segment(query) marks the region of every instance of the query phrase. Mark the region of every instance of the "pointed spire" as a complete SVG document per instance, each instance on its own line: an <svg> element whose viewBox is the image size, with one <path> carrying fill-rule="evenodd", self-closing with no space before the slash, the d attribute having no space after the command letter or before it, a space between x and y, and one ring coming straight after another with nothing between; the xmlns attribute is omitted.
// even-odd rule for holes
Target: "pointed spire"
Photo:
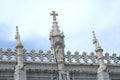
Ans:
<svg viewBox="0 0 120 80"><path fill-rule="evenodd" d="M100 45L98 40L97 39L94 31L92 31L93 35L93 44L95 44L95 49L97 50L101 49L102 50L101 46Z"/></svg>
<svg viewBox="0 0 120 80"><path fill-rule="evenodd" d="M20 39L20 34L19 33L18 26L16 26L16 33L15 37L16 41L16 48L20 47L23 48L23 46Z"/></svg>
<svg viewBox="0 0 120 80"><path fill-rule="evenodd" d="M92 31L93 35L93 44L97 43L97 41L96 36L94 31Z"/></svg>

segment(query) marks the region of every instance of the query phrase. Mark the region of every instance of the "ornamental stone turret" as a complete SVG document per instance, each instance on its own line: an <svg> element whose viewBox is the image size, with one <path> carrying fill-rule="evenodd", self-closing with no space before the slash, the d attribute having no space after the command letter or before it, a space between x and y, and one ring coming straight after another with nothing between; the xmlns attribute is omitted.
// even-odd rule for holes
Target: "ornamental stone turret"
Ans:
<svg viewBox="0 0 120 80"><path fill-rule="evenodd" d="M17 65L15 67L15 71L14 80L26 80L26 67L24 63L24 59L23 56L24 58L23 51L23 46L20 39L20 35L18 30L18 26L16 26L16 37L15 35L16 43L16 52L17 54L16 59Z"/></svg>
<svg viewBox="0 0 120 80"><path fill-rule="evenodd" d="M56 62L58 66L59 74L59 80L69 80L69 72L66 71L64 67L64 61L65 63L64 58L65 58L64 55L64 47L65 49L64 39L65 35L64 37L64 33L59 30L58 22L56 20L56 16L58 16L58 15L55 11L51 11L53 12L49 14L52 16L53 16L53 24L52 28L53 28L50 33L50 37L51 47L53 53L55 57Z"/></svg>
<svg viewBox="0 0 120 80"><path fill-rule="evenodd" d="M98 79L96 80L110 80L109 75L108 69L107 68L105 64L104 63L103 54L103 50L100 45L98 40L97 39L95 35L95 32L93 30L93 43L95 46L95 50L98 62L99 66L97 73L97 77Z"/></svg>
<svg viewBox="0 0 120 80"><path fill-rule="evenodd" d="M64 47L65 49L64 39L65 35L64 37L64 33L59 30L58 22L56 20L56 16L57 16L59 15L54 12L56 11L52 11L51 16L53 16L53 24L52 28L53 28L50 33L50 39L52 52L53 52L56 58L56 62L59 63L60 62L64 62Z"/></svg>

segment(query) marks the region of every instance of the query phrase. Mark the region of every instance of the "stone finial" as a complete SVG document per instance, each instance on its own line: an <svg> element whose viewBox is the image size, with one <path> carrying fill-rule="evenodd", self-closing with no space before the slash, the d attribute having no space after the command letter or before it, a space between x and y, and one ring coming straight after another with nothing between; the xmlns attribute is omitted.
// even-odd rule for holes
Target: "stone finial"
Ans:
<svg viewBox="0 0 120 80"><path fill-rule="evenodd" d="M55 12L57 11L51 11L53 12L49 14L52 16L53 16L53 27L52 25L53 29L51 30L51 34L54 35L58 35L60 32L59 28L58 23L56 20L56 16L57 16L59 15Z"/></svg>
<svg viewBox="0 0 120 80"><path fill-rule="evenodd" d="M23 46L20 39L20 34L19 33L18 26L16 26L16 33L15 37L16 41L16 48L20 47L23 48Z"/></svg>
<svg viewBox="0 0 120 80"><path fill-rule="evenodd" d="M98 63L99 63L99 67L97 71L97 76L98 74L97 79L98 80L110 80L109 73L107 68L104 62L104 58L102 54L103 50L100 45L95 35L95 32L93 30L93 44L95 44L95 49L97 57Z"/></svg>
<svg viewBox="0 0 120 80"><path fill-rule="evenodd" d="M97 43L97 41L96 36L94 31L92 31L93 35L93 44Z"/></svg>
<svg viewBox="0 0 120 80"><path fill-rule="evenodd" d="M97 39L94 31L92 31L93 35L93 44L95 44L95 49L98 50L102 50L103 52L103 50L100 45L98 40Z"/></svg>
<svg viewBox="0 0 120 80"><path fill-rule="evenodd" d="M18 31L18 26L16 26L16 34L15 39L20 39L19 30Z"/></svg>
<svg viewBox="0 0 120 80"><path fill-rule="evenodd" d="M53 16L53 21L56 21L56 16L57 16L59 15L55 12L57 11L52 11L52 13L50 13L50 16Z"/></svg>

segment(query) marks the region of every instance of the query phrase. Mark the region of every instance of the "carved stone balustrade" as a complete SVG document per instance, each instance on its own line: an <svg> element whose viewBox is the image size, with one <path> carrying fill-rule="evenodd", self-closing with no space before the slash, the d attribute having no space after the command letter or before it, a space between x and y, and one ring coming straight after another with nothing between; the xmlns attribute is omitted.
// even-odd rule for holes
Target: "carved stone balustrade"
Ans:
<svg viewBox="0 0 120 80"><path fill-rule="evenodd" d="M4 60L8 61L6 60L11 61L15 61L16 59L16 51L14 52L10 50L12 49L9 48L5 51L4 52L2 48L0 48L0 61Z"/></svg>
<svg viewBox="0 0 120 80"><path fill-rule="evenodd" d="M24 49L25 59L26 61L39 62L54 62L54 57L50 50L48 51L46 52L48 53L43 53L42 49L41 51L40 49L38 53L35 52L35 50L31 50L31 52L29 53L25 50Z"/></svg>
<svg viewBox="0 0 120 80"><path fill-rule="evenodd" d="M104 58L104 60L106 60L108 64L111 64L111 55L110 57L108 52L106 52Z"/></svg>
<svg viewBox="0 0 120 80"><path fill-rule="evenodd" d="M118 64L119 61L118 60L116 53L113 53L111 57L111 58L115 64Z"/></svg>
<svg viewBox="0 0 120 80"><path fill-rule="evenodd" d="M91 52L88 58L90 59L93 64L98 62L97 61L96 58L97 60L97 58L94 52Z"/></svg>
<svg viewBox="0 0 120 80"><path fill-rule="evenodd" d="M83 52L81 58L83 59L84 63L88 63L88 56L86 52Z"/></svg>
<svg viewBox="0 0 120 80"><path fill-rule="evenodd" d="M48 53L45 55L47 58L49 62L54 62L54 55L50 53L52 52L50 50L46 52Z"/></svg>
<svg viewBox="0 0 120 80"><path fill-rule="evenodd" d="M94 52L92 52L89 54L88 54L85 52L84 51L81 55L77 50L75 53L71 53L69 50L66 55L65 53L65 61L66 63L70 63L85 64L98 64L97 61L97 57ZM28 53L26 49L23 49L23 53L25 62L34 62L32 63L37 62L45 63L43 62L55 63L54 54L49 50L45 53L41 50L40 49L37 53L35 50L32 50L29 52ZM0 61L16 61L16 57L17 53L16 55L16 51L17 50L13 51L9 48L5 51L1 48L0 49ZM104 63L111 65L109 64L120 64L120 59L118 59L119 55L118 57L114 52L111 56L107 51L103 56L104 60Z"/></svg>
<svg viewBox="0 0 120 80"><path fill-rule="evenodd" d="M46 52L48 53L43 53L42 49L41 51L40 49L38 53L35 52L35 50L32 50L29 52L28 53L26 49L23 49L24 60L27 62L27 61L32 62L54 62L54 57L50 50L48 51ZM0 48L0 61L16 61L16 54L17 56L16 51L10 51L12 50L8 48L6 51L5 50L4 52L2 48Z"/></svg>
<svg viewBox="0 0 120 80"><path fill-rule="evenodd" d="M76 51L74 55L73 56L73 57L77 63L80 63L81 60L80 59L81 55L78 54L80 53Z"/></svg>
<svg viewBox="0 0 120 80"><path fill-rule="evenodd" d="M69 50L65 56L65 62L68 63L76 63L89 64L98 64L97 61L97 57L94 52L91 52L89 55L85 52L81 53L83 54L78 54L80 53L76 51L76 52L72 54ZM114 53L112 55L108 55L110 54L106 52L103 56L104 60L104 63L109 64L120 64L120 60L118 60L118 56Z"/></svg>
<svg viewBox="0 0 120 80"><path fill-rule="evenodd" d="M66 57L68 62L71 63L73 60L73 54L72 56L70 51L68 51Z"/></svg>

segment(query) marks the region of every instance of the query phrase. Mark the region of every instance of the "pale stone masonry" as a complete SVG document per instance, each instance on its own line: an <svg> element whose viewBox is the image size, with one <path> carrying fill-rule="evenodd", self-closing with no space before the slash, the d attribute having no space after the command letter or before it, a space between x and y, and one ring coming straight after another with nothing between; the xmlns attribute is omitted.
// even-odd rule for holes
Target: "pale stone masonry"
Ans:
<svg viewBox="0 0 120 80"><path fill-rule="evenodd" d="M24 58L23 51L23 46L21 42L20 37L18 30L18 28L16 25L16 37L15 35L16 43L16 51L17 55L16 53L16 59L17 65L15 67L15 71L14 80L26 80L26 67L24 63L24 59L23 56Z"/></svg>
<svg viewBox="0 0 120 80"><path fill-rule="evenodd" d="M16 42L16 47L15 51L12 51L9 47L5 52L1 47L0 50L0 80L120 80L120 61L118 56L114 53L111 55L110 56L108 52L104 53L103 50L100 45L94 31L93 32L93 43L95 46L95 51L92 52L88 55L86 52L80 53L76 51L75 53L72 53L69 51L68 50L66 54L64 50L65 46L64 40L65 36L64 33L59 30L57 19L58 14L54 11L51 11L53 12L49 14L52 16L53 16L52 29L50 32L49 41L50 39L51 46L51 50L49 50L46 52L39 50L37 53L35 50L31 50L29 53L26 49L25 50L22 43L20 37L19 31L17 25L16 28L16 34L15 38Z"/></svg>
<svg viewBox="0 0 120 80"><path fill-rule="evenodd" d="M103 50L99 44L98 40L96 38L94 31L93 32L93 44L95 44L95 50L98 62L99 66L97 73L97 79L100 80L110 80L109 73L107 68L104 62L103 53L102 54Z"/></svg>

